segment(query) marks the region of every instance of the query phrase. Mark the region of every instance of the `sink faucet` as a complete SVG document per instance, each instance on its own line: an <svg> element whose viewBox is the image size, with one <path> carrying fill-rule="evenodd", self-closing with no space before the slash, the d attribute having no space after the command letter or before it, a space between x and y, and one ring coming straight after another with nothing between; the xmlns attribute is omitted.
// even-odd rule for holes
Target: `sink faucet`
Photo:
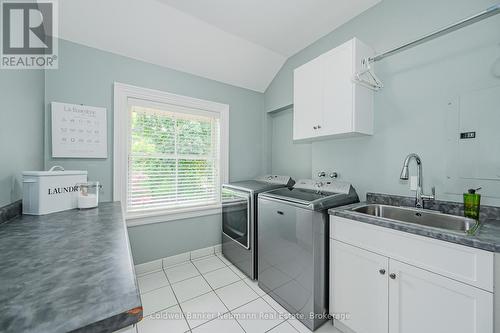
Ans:
<svg viewBox="0 0 500 333"><path fill-rule="evenodd" d="M424 200L435 200L435 187L432 188L432 195L427 195L423 194L423 185L422 166L422 162L420 157L416 153L411 153L405 158L403 166L400 177L401 180L409 180L409 164L412 159L415 159L418 168L417 181L417 189L416 194L415 207L420 208L424 208Z"/></svg>

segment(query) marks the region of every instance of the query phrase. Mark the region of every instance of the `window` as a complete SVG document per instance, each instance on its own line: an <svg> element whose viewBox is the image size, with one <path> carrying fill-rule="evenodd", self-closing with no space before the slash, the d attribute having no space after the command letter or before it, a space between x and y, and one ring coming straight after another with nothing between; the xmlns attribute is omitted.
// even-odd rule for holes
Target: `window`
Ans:
<svg viewBox="0 0 500 333"><path fill-rule="evenodd" d="M115 187L114 192L115 200L120 200L126 209L127 219L135 219L153 216L173 215L173 218L181 218L177 215L196 211L197 216L220 206L220 193L221 183L227 179L227 136L227 114L228 106L216 103L129 86L115 84ZM161 221L167 220L162 216ZM121 160L122 164L116 161Z"/></svg>
<svg viewBox="0 0 500 333"><path fill-rule="evenodd" d="M195 110L186 110L186 112L174 112L175 107L167 105L159 107L144 107L139 101L131 100L129 106L131 114L131 140L128 157L127 212L142 211L156 209L171 209L194 206L215 204L219 203L219 192L220 184L218 175L219 171L219 119L215 116L202 116Z"/></svg>

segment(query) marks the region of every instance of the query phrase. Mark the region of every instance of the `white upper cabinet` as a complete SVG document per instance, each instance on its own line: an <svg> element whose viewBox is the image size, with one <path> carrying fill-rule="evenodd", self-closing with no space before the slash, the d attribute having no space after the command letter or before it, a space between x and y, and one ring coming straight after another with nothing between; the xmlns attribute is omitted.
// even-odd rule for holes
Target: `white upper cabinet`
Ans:
<svg viewBox="0 0 500 333"><path fill-rule="evenodd" d="M362 59L373 55L373 50L354 37L349 41L301 66L294 70L294 121L293 136L294 140L310 140L333 137L342 137L354 135L373 135L373 91L352 82L353 75L361 68Z"/></svg>
<svg viewBox="0 0 500 333"><path fill-rule="evenodd" d="M294 125L294 140L310 138L316 136L323 128L318 129L318 125L323 122L323 82L322 78L323 72L323 58L322 56L298 68L294 72L294 117L293 121ZM308 110L308 112L297 112L297 110ZM300 127L295 125L300 123Z"/></svg>

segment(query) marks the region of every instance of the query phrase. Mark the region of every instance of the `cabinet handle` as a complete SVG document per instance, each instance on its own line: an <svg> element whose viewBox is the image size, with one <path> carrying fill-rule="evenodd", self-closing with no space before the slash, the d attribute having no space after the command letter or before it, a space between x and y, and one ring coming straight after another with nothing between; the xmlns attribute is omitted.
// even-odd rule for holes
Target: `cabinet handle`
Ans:
<svg viewBox="0 0 500 333"><path fill-rule="evenodd" d="M390 276L390 278L394 280L395 278L396 280L396 274L394 273L392 273L388 276Z"/></svg>
<svg viewBox="0 0 500 333"><path fill-rule="evenodd" d="M317 128L320 129L322 127L319 125L317 125Z"/></svg>
<svg viewBox="0 0 500 333"><path fill-rule="evenodd" d="M386 271L385 269L380 269L379 272L381 275L385 275Z"/></svg>
<svg viewBox="0 0 500 333"><path fill-rule="evenodd" d="M314 131L315 130L319 128L317 126L313 126Z"/></svg>

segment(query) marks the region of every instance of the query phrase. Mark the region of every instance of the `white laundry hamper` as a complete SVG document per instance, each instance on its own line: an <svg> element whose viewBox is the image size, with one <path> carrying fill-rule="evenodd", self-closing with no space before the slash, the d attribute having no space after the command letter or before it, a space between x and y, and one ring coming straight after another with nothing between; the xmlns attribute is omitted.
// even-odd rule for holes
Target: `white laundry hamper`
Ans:
<svg viewBox="0 0 500 333"><path fill-rule="evenodd" d="M32 215L43 215L66 210L77 208L78 197L79 189L78 184L87 182L88 171L65 170L62 167L56 166L47 171L27 171L23 172L23 200L22 204L23 214Z"/></svg>

